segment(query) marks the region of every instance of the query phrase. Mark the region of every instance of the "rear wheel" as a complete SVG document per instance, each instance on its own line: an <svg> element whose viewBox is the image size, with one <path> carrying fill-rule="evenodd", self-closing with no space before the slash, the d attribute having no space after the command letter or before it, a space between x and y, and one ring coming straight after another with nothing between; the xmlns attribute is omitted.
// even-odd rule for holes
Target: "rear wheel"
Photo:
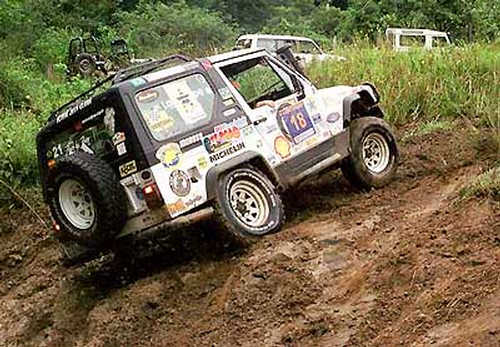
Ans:
<svg viewBox="0 0 500 347"><path fill-rule="evenodd" d="M92 75L96 72L97 66L95 58L91 55L86 53L82 53L77 56L75 60L75 64L79 73L83 76L87 77Z"/></svg>
<svg viewBox="0 0 500 347"><path fill-rule="evenodd" d="M60 238L73 241L89 247L98 247L110 240L122 229L127 218L127 210L126 197L118 179L109 165L96 157L82 152L58 159L56 167L51 171L48 183L48 195L49 205L53 216L60 229Z"/></svg>
<svg viewBox="0 0 500 347"><path fill-rule="evenodd" d="M396 140L389 126L384 120L374 117L363 117L352 121L350 128L351 132L351 144L352 152L351 156L344 161L342 165L343 174L350 183L357 187L366 189L383 187L391 181L396 173L399 155Z"/></svg>
<svg viewBox="0 0 500 347"><path fill-rule="evenodd" d="M279 230L284 223L285 217L282 200L271 181L262 173L258 169L244 167L236 169L224 174L220 177L217 191L216 208L216 218L219 223L232 237L240 246L247 246L255 241L262 236Z"/></svg>

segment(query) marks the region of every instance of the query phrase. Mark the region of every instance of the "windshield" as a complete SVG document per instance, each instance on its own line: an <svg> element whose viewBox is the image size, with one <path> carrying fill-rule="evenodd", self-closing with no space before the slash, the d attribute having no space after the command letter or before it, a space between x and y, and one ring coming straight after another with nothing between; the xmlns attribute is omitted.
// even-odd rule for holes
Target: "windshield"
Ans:
<svg viewBox="0 0 500 347"><path fill-rule="evenodd" d="M322 53L314 43L310 41L296 41L295 47L291 49L298 53L311 54L320 54Z"/></svg>
<svg viewBox="0 0 500 347"><path fill-rule="evenodd" d="M256 46L259 48L264 48L271 52L275 52L277 49L277 45L276 40L272 39L266 39L258 38Z"/></svg>
<svg viewBox="0 0 500 347"><path fill-rule="evenodd" d="M161 141L202 126L208 123L211 117L215 101L215 96L212 89L204 77L200 74L195 74L152 88L137 93L135 98L143 118L152 135L156 140Z"/></svg>

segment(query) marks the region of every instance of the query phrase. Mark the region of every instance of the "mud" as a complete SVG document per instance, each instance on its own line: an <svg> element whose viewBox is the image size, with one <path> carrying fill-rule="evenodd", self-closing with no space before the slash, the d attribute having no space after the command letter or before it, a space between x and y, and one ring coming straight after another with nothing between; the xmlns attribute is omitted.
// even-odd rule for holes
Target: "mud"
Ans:
<svg viewBox="0 0 500 347"><path fill-rule="evenodd" d="M125 260L106 256L82 267L67 269L61 266L56 242L35 217L18 206L2 212L0 262L0 346L360 346L462 346L500 346L500 208L498 203L490 200L460 201L458 193L467 182L485 169L491 154L478 151L464 125L453 131L443 131L422 136L411 135L414 128L400 130L402 157L396 180L386 188L367 192L356 191L335 171L305 184L286 196L288 220L283 231L266 237L246 251L233 249L206 224L187 230L160 244L145 245L149 254L132 256ZM35 205L36 209L47 217L44 206Z"/></svg>

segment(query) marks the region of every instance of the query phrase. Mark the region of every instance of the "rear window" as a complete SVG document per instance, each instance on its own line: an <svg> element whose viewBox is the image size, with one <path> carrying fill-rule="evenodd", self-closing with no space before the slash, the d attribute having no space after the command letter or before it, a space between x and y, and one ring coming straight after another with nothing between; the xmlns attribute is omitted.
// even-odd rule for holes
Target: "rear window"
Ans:
<svg viewBox="0 0 500 347"><path fill-rule="evenodd" d="M195 74L148 89L137 93L135 98L143 118L153 137L158 141L162 141L180 134L188 132L194 129L207 124L210 120L215 101L215 96L212 89L204 77L200 74Z"/></svg>

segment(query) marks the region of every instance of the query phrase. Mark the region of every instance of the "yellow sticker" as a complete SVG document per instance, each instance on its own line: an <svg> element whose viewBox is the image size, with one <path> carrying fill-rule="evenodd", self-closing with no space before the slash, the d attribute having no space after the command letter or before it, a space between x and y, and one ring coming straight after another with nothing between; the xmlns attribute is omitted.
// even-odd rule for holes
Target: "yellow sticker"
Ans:
<svg viewBox="0 0 500 347"><path fill-rule="evenodd" d="M284 136L278 136L275 140L274 142L274 146L276 153L280 155L281 158L286 158L290 156L290 152L291 148L290 143Z"/></svg>
<svg viewBox="0 0 500 347"><path fill-rule="evenodd" d="M163 146L157 151L156 156L165 167L170 168L174 168L178 167L181 162L182 157L182 153L180 147L177 143L170 143Z"/></svg>

